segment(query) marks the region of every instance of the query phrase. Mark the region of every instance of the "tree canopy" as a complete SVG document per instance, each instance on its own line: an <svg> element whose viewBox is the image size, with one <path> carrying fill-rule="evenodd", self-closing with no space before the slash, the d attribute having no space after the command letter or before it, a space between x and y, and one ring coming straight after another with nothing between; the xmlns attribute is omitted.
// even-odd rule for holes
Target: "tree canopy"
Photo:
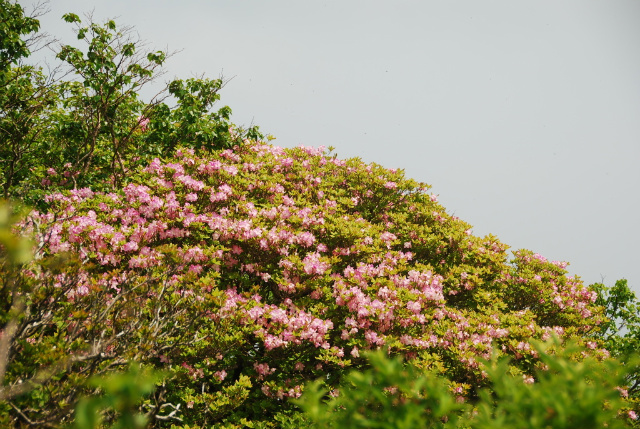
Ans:
<svg viewBox="0 0 640 429"><path fill-rule="evenodd" d="M513 371L529 375L539 362L529 341L559 335L584 339L600 320L593 303L597 295L566 274L565 264L522 250L509 262L505 245L493 236L475 237L467 223L447 214L427 186L404 177L404 173L354 159L342 160L319 148L284 149L264 143L248 141L239 147L216 152L179 150L174 159L152 161L120 191L102 194L87 188L49 195L50 211L32 215L27 225L39 231L39 260L70 258L75 262L63 270L39 264L30 268L24 282L36 282L39 299L31 304L40 307L24 325L39 328L24 331L20 369L53 364L63 356L49 352L55 349L71 353L67 371L89 375L131 360L158 367L169 365L174 375L156 394L168 404L187 404L180 415L185 425L264 420L292 409L284 399L299 396L305 382L323 376L327 385L336 387L345 371L365 364L360 352L385 346L414 360L420 366L448 376L452 387L473 397L485 381L480 359L490 357L492 350L513 357ZM60 382L48 393L70 402L74 385ZM584 342L597 355L607 354L593 342ZM22 379L27 375L19 371L8 376Z"/></svg>

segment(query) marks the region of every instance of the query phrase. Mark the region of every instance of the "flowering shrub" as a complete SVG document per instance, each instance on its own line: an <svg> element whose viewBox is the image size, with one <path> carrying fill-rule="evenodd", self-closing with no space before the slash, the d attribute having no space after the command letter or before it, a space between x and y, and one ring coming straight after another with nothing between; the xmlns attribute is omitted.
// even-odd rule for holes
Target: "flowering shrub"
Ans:
<svg viewBox="0 0 640 429"><path fill-rule="evenodd" d="M79 394L78 383L90 375L105 373L131 360L169 370L170 376L143 406L156 427L269 427L295 418L296 409L287 399L301 396L305 382L321 377L328 388L336 388L346 371L368 365L361 352L386 347L394 354L403 353L418 367L445 375L458 396L471 397L488 382L478 360L490 357L492 349L512 358L512 372L529 377L538 363L538 353L529 342L556 334L565 338L584 337L600 320L592 304L595 297L577 278L567 277L564 263L552 262L523 249L509 262L505 245L492 236L474 237L470 225L446 213L427 185L405 178L402 172L353 159L342 160L321 148L286 149L247 140L244 145L215 153L180 150L172 160L155 160L137 173L121 191L105 194L83 189L49 195L50 212L33 215L28 225L37 234L39 259L21 274L35 283L28 310L6 373L9 385L31 378L34 368L59 365L54 377L38 379L41 386L2 409L15 420L62 420ZM591 352L595 356L607 355L594 341ZM52 258L65 262L60 264L44 263Z"/></svg>

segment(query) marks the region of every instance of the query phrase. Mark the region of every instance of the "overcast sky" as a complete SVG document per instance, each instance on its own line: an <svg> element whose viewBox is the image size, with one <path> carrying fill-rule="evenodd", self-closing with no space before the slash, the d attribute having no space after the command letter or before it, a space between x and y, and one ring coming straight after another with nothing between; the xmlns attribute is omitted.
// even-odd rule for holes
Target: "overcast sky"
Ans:
<svg viewBox="0 0 640 429"><path fill-rule="evenodd" d="M236 124L254 123L277 138L278 146L334 146L340 158L357 157L391 168L403 168L409 177L431 184L446 209L474 226L475 235L494 234L514 249L531 249L553 260L568 260L570 272L581 276L587 285L605 279L606 285L625 277L637 293L640 287L640 0L541 0L379 1L181 0L52 0L49 14L41 19L43 30L70 42L71 27L59 18L66 12L81 14L93 10L96 21L117 17L118 24L133 25L151 48L181 50L167 65L167 78L200 76L233 78L223 90L221 103L232 107ZM32 0L19 0L23 6L31 6Z"/></svg>

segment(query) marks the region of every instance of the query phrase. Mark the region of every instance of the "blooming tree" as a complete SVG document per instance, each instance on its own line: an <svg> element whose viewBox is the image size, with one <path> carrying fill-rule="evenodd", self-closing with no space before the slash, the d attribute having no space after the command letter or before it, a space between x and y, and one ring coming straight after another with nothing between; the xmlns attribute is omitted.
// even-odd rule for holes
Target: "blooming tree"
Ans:
<svg viewBox="0 0 640 429"><path fill-rule="evenodd" d="M549 261L534 252L520 250L509 260L506 246L493 236L473 236L470 225L447 213L426 185L406 178L402 172L353 159L343 160L321 148L284 148L247 140L244 145L218 152L179 150L174 159L156 160L130 178L131 183L112 193L97 193L87 188L49 195L50 211L33 214L27 226L37 234L39 259L21 273L34 284L28 313L17 336L5 380L11 387L30 377L34 367L59 366L49 379L38 379L32 394L17 398L4 411L18 421L21 413L33 421L65 418L68 407L35 408L36 400L71 404L80 393L78 383L92 374L103 374L132 360L168 370L171 374L144 406L156 427L267 427L294 417L297 410L287 399L301 396L305 382L321 377L328 388L335 388L348 370L367 366L361 352L386 347L392 353L406 355L416 366L445 375L457 395L472 398L487 380L479 361L494 351L513 358L511 371L528 378L540 364L531 339L544 340L555 334L563 338L585 338L601 320L594 308L595 293L585 288L578 278L567 276L565 263ZM596 341L583 340L594 356L607 355Z"/></svg>

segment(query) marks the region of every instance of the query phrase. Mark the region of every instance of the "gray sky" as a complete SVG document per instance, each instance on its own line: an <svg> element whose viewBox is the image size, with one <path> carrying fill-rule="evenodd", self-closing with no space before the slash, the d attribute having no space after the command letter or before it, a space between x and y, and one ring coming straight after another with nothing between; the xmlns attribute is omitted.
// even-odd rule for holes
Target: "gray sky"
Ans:
<svg viewBox="0 0 640 429"><path fill-rule="evenodd" d="M514 249L529 248L553 260L570 261L570 272L581 276L587 285L602 279L610 285L618 278L627 278L634 291L640 292L640 84L640 0L542 0L378 1L182 0L51 0L51 12L41 20L44 30L69 41L70 27L59 18L68 11L80 14L93 10L95 19L117 18L119 24L133 25L153 49L183 50L167 64L168 77L234 77L222 91L222 103L232 107L236 124L254 123L275 136L278 146L334 146L340 158L358 157L390 168L404 168L409 177L431 184L447 210L473 225L475 235L494 234ZM33 1L19 0L28 7Z"/></svg>

